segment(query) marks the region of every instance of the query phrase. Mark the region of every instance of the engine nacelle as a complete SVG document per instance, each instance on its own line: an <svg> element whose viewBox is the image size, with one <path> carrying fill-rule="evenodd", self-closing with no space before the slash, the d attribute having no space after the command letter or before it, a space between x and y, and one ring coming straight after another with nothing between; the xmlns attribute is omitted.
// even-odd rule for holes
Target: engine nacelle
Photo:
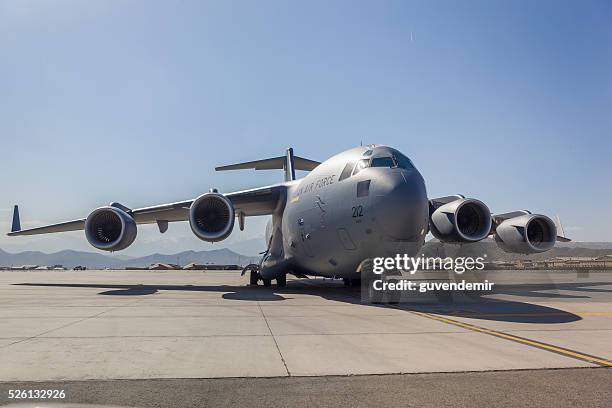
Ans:
<svg viewBox="0 0 612 408"><path fill-rule="evenodd" d="M121 209L110 206L105 206L97 209L90 213L85 222L85 232L88 242L94 247L101 250L112 251L118 251L126 248L133 243L137 235L137 226L135 220L126 212Z"/></svg>
<svg viewBox="0 0 612 408"><path fill-rule="evenodd" d="M491 215L487 206L479 200L472 199L461 198L438 207L430 216L430 229L433 235L441 241L446 242L464 243L480 241L488 236L491 230Z"/></svg>
<svg viewBox="0 0 612 408"><path fill-rule="evenodd" d="M495 239L498 244L504 251L509 252L528 254L544 252L554 247L556 240L556 227L553 221L548 217L543 215L529 214L525 214L520 216L508 219L501 222L496 228Z"/></svg>
<svg viewBox="0 0 612 408"><path fill-rule="evenodd" d="M235 218L235 212L231 201L221 194L217 193L205 193L194 200L189 209L189 220L190 226L194 234L202 240L209 242L214 242L223 240L229 236L233 229Z"/></svg>

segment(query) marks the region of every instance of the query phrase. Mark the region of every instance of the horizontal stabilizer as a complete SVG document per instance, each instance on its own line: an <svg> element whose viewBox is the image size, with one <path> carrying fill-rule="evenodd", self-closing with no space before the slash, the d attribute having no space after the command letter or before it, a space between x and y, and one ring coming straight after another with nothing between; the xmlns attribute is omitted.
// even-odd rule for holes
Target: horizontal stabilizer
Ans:
<svg viewBox="0 0 612 408"><path fill-rule="evenodd" d="M286 156L279 156L277 157L240 163L222 166L214 168L217 171L236 170L245 169L265 170L278 169L284 169L286 165ZM294 164L294 169L298 170L311 171L321 163L319 162L297 156L293 156Z"/></svg>

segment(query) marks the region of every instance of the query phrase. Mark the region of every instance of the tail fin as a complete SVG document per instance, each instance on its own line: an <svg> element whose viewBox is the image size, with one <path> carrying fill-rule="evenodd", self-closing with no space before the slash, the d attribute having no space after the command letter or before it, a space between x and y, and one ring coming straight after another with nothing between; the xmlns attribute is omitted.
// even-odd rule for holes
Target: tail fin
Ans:
<svg viewBox="0 0 612 408"><path fill-rule="evenodd" d="M15 205L14 208L13 215L11 232L16 232L21 230L20 219L18 205Z"/></svg>
<svg viewBox="0 0 612 408"><path fill-rule="evenodd" d="M293 155L293 150L291 147L286 150L285 156L281 156L265 159L229 165L217 167L214 170L219 171L246 169L264 170L277 169L283 169L285 172L285 181L295 180L295 170L300 170L311 171L321 163L316 161Z"/></svg>

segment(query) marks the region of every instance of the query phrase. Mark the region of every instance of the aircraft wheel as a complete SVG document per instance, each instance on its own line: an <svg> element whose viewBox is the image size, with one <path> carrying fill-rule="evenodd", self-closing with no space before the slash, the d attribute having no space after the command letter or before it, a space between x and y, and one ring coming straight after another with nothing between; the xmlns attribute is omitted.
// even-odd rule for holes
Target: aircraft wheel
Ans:
<svg viewBox="0 0 612 408"><path fill-rule="evenodd" d="M276 278L277 287L286 287L286 274L282 274Z"/></svg>
<svg viewBox="0 0 612 408"><path fill-rule="evenodd" d="M250 275L250 285L254 285L254 286L258 285L259 275L259 274L257 271L253 270L251 270Z"/></svg>
<svg viewBox="0 0 612 408"><path fill-rule="evenodd" d="M391 304L397 304L400 302L401 296L401 292L396 290L390 290L386 291L386 298L388 303ZM398 279L392 279L388 281L397 284L400 282L399 281Z"/></svg>
<svg viewBox="0 0 612 408"><path fill-rule="evenodd" d="M351 280L347 278L343 278L343 282L344 286L351 286Z"/></svg>
<svg viewBox="0 0 612 408"><path fill-rule="evenodd" d="M448 291L438 290L440 291L435 291L434 294L437 300L440 304L449 304L453 303L453 295L452 291Z"/></svg>
<svg viewBox="0 0 612 408"><path fill-rule="evenodd" d="M389 304L399 304L400 302L401 297L401 293L397 291L389 291L387 294L387 299Z"/></svg>
<svg viewBox="0 0 612 408"><path fill-rule="evenodd" d="M262 278L264 287L271 287L272 283L272 280L270 279L263 279Z"/></svg>
<svg viewBox="0 0 612 408"><path fill-rule="evenodd" d="M375 290L372 284L368 284L368 298L372 304L378 304L382 303L383 298L384 294L382 291Z"/></svg>

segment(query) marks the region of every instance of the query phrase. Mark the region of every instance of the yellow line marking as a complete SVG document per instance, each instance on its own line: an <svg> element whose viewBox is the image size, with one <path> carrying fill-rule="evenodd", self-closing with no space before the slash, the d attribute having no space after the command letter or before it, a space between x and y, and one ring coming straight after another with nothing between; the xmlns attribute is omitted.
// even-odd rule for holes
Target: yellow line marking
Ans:
<svg viewBox="0 0 612 408"><path fill-rule="evenodd" d="M501 338L547 350L570 357L576 358L581 360L595 363L602 366L612 367L612 362L601 358L588 355L577 352L567 349L528 339L501 332L476 326L439 316L427 313L415 311L409 311L412 313L417 315L435 320L460 327L473 331L479 332Z"/></svg>

